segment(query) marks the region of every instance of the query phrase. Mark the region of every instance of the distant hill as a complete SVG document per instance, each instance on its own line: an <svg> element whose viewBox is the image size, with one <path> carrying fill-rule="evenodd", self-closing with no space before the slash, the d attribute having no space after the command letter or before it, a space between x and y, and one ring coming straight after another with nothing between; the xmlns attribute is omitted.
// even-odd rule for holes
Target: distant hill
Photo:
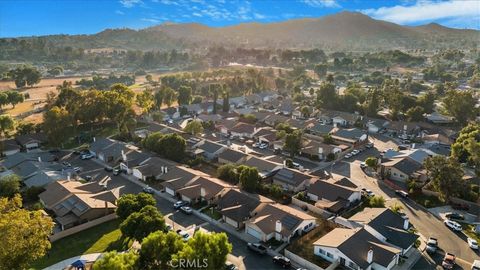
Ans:
<svg viewBox="0 0 480 270"><path fill-rule="evenodd" d="M363 14L355 12L341 12L336 14L318 18L288 20L276 23L246 23L225 27L212 27L195 23L181 24L167 23L137 31L129 29L106 30L93 35L59 35L40 37L57 45L66 45L75 47L90 48L113 47L113 48L146 50L157 49L199 49L214 45L251 47L258 48L266 47L299 49L320 48L327 50L351 50L400 49L404 48L427 49L454 47L468 48L476 46L480 37L480 32L475 30L468 30L454 29L435 24L430 24L414 27L404 26L371 18Z"/></svg>

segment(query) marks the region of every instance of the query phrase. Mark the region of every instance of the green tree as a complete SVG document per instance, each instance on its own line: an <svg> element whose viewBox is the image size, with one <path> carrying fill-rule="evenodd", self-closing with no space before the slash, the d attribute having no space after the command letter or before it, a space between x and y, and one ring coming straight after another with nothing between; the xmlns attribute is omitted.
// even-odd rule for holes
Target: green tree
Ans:
<svg viewBox="0 0 480 270"><path fill-rule="evenodd" d="M177 234L173 232L165 233L161 231L156 231L147 236L142 242L142 246L139 255L139 268L148 270L165 269L169 269L168 264L171 260L173 255L177 254L179 252L183 249L185 244L182 238Z"/></svg>
<svg viewBox="0 0 480 270"><path fill-rule="evenodd" d="M16 91L8 91L7 94L7 99L8 103L12 105L13 108L15 108L17 104L24 102L25 97L23 94Z"/></svg>
<svg viewBox="0 0 480 270"><path fill-rule="evenodd" d="M299 152L302 146L302 133L300 130L296 130L291 133L287 134L285 138L285 142L283 148L287 151L293 156Z"/></svg>
<svg viewBox="0 0 480 270"><path fill-rule="evenodd" d="M230 99L230 89L225 85L223 85L223 92L222 90L223 102L222 111L225 112L229 112L230 108L229 97Z"/></svg>
<svg viewBox="0 0 480 270"><path fill-rule="evenodd" d="M475 118L478 110L475 106L478 101L475 99L472 91L466 91L448 90L443 101L443 106L448 114L453 117L454 117L457 122L461 124L466 124L470 120Z"/></svg>
<svg viewBox="0 0 480 270"><path fill-rule="evenodd" d="M424 112L424 108L420 106L416 106L413 108L411 108L407 110L406 115L407 116L409 121L422 121L424 118L423 114Z"/></svg>
<svg viewBox="0 0 480 270"><path fill-rule="evenodd" d="M228 236L224 233L209 233L209 234L198 231L190 241L184 247L184 248L172 257L173 262L183 260L187 260L192 261L196 260L202 263L205 259L206 267L201 269L212 270L224 269L227 256L232 250L232 245L228 241ZM196 268L188 268L185 269L198 269Z"/></svg>
<svg viewBox="0 0 480 270"><path fill-rule="evenodd" d="M178 104L181 105L187 105L191 103L192 97L192 89L191 87L186 85L182 85L178 90Z"/></svg>
<svg viewBox="0 0 480 270"><path fill-rule="evenodd" d="M203 133L204 129L201 122L197 120L194 120L190 122L185 126L184 131L193 135L195 135L195 136L200 134Z"/></svg>
<svg viewBox="0 0 480 270"><path fill-rule="evenodd" d="M69 126L71 122L71 117L66 109L55 106L45 112L43 116L44 119L43 128L49 140L52 145L60 145L66 138L68 134L68 129L64 128Z"/></svg>
<svg viewBox="0 0 480 270"><path fill-rule="evenodd" d="M121 220L125 220L129 216L134 213L139 211L146 206L155 206L156 202L153 196L149 194L143 193L137 194L127 194L123 195L118 199L117 204L116 214L118 215Z"/></svg>
<svg viewBox="0 0 480 270"><path fill-rule="evenodd" d="M136 104L141 108L143 113L147 113L150 112L154 105L154 97L152 92L150 89L146 89L136 96Z"/></svg>
<svg viewBox="0 0 480 270"><path fill-rule="evenodd" d="M93 264L93 270L109 270L113 269L124 270L133 270L137 269L136 265L137 265L138 258L139 256L132 251L124 253L119 253L116 251L112 251L106 253L99 259Z"/></svg>
<svg viewBox="0 0 480 270"><path fill-rule="evenodd" d="M9 115L0 115L0 135L3 136L9 131L13 130L15 126L15 120Z"/></svg>
<svg viewBox="0 0 480 270"><path fill-rule="evenodd" d="M0 269L26 269L34 261L44 256L51 247L50 242L48 238L52 232L54 224L51 218L43 215L40 211L30 211L23 209L20 195L16 195L13 199L4 198L0 198Z"/></svg>
<svg viewBox="0 0 480 270"><path fill-rule="evenodd" d="M240 173L239 176L239 181L241 188L245 190L250 192L254 192L258 186L261 180L261 178L258 172L257 168L244 166L246 168L242 168Z"/></svg>
<svg viewBox="0 0 480 270"><path fill-rule="evenodd" d="M161 150L157 153L163 154L167 158L179 162L184 158L186 149L186 140L178 134L174 133L173 134L169 134L162 136L158 142L158 150Z"/></svg>
<svg viewBox="0 0 480 270"><path fill-rule="evenodd" d="M158 98L156 95L156 99L162 97L163 104L167 105L167 107L170 107L177 98L177 95L175 91L171 88L167 86L168 87L162 87L160 91L162 93L158 95ZM160 104L161 106L161 103Z"/></svg>
<svg viewBox="0 0 480 270"><path fill-rule="evenodd" d="M234 184L236 184L238 181L238 175L236 171L236 166L233 164L229 163L227 164L221 165L221 166L217 168L217 174L218 178Z"/></svg>
<svg viewBox="0 0 480 270"><path fill-rule="evenodd" d="M436 97L434 93L432 91L428 91L428 92L420 96L417 100L417 105L421 107L425 113L432 113L434 110Z"/></svg>
<svg viewBox="0 0 480 270"><path fill-rule="evenodd" d="M444 156L433 156L435 157L430 157L425 160L424 165L425 169L427 170L427 174L431 181L435 190L440 193L440 198L447 202L449 201L450 197L454 196L458 194L461 187L461 180L464 174L462 169L460 165L456 160L452 158L448 158Z"/></svg>
<svg viewBox="0 0 480 270"><path fill-rule="evenodd" d="M17 194L20 192L20 184L21 178L17 175L14 174L6 176L0 178L0 197L3 197L12 198Z"/></svg>
<svg viewBox="0 0 480 270"><path fill-rule="evenodd" d="M381 93L379 89L377 88L373 88L368 91L366 95L366 99L364 105L364 111L367 116L375 117L380 109L381 103Z"/></svg>
<svg viewBox="0 0 480 270"><path fill-rule="evenodd" d="M377 162L378 164L377 158L373 157L369 157L365 160L365 164L369 167L375 169L377 166Z"/></svg>
<svg viewBox="0 0 480 270"><path fill-rule="evenodd" d="M314 71L316 75L320 78L322 78L326 76L327 72L327 65L325 64L318 64L314 66Z"/></svg>
<svg viewBox="0 0 480 270"><path fill-rule="evenodd" d="M480 176L480 124L470 124L461 130L455 142L452 146L451 156L460 162L468 164L475 167L477 175Z"/></svg>
<svg viewBox="0 0 480 270"><path fill-rule="evenodd" d="M317 100L321 108L329 109L333 109L336 107L337 103L338 96L335 87L336 86L331 83L323 83L317 92Z"/></svg>
<svg viewBox="0 0 480 270"><path fill-rule="evenodd" d="M385 200L382 196L376 195L374 196L369 198L368 201L368 206L374 208L381 208L385 207Z"/></svg>
<svg viewBox="0 0 480 270"><path fill-rule="evenodd" d="M25 85L32 86L40 82L41 78L41 74L36 68L28 66L22 66L10 71L10 75L15 82L16 87L19 88L27 86Z"/></svg>
<svg viewBox="0 0 480 270"><path fill-rule="evenodd" d="M123 236L134 239L140 242L151 233L159 230L163 231L166 227L164 218L154 205L147 205L138 212L134 212L123 221L120 225L120 230Z"/></svg>

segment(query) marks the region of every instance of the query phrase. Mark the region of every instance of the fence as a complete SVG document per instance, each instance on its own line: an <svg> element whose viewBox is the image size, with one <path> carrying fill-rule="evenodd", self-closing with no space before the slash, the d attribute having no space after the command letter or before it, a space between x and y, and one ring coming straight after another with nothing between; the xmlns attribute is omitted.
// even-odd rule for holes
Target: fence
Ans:
<svg viewBox="0 0 480 270"><path fill-rule="evenodd" d="M295 263L307 269L312 270L325 270L325 269L303 258L293 253L286 249L284 251L285 256Z"/></svg>
<svg viewBox="0 0 480 270"><path fill-rule="evenodd" d="M112 214L107 215L91 221L79 225L62 231L52 235L49 238L51 242L54 242L58 240L71 235L90 228L108 221L114 220L114 219L118 218L116 214L112 212Z"/></svg>

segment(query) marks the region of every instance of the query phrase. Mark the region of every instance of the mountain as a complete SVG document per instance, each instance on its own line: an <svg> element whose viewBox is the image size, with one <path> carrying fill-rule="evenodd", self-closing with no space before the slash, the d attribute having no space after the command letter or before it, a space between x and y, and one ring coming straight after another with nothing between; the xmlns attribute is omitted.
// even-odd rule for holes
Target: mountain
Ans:
<svg viewBox="0 0 480 270"><path fill-rule="evenodd" d="M196 23L177 24L173 23L167 23L136 31L129 29L109 29L94 35L84 35L70 36L60 35L43 37L57 45L67 45L75 47L90 48L113 47L113 48L146 50L157 49L200 49L215 45L238 47L262 48L266 47L299 49L318 48L329 50L363 50L412 48L427 49L454 47L470 48L476 46L480 37L480 32L475 30L465 30L449 28L434 23L421 26L411 27L373 19L361 13L344 11L336 14L318 18L298 19L274 23L245 23L224 27L211 27Z"/></svg>

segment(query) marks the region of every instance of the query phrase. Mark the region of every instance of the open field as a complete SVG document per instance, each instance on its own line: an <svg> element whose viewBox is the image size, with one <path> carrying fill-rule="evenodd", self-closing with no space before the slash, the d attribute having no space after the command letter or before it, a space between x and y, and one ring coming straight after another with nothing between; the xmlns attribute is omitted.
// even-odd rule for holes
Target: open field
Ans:
<svg viewBox="0 0 480 270"><path fill-rule="evenodd" d="M64 238L52 243L52 247L46 256L34 263L31 267L34 269L42 269L63 260L82 254L86 254L116 250L126 250L130 244L123 239L119 228L120 220L114 220L99 225L86 230Z"/></svg>

